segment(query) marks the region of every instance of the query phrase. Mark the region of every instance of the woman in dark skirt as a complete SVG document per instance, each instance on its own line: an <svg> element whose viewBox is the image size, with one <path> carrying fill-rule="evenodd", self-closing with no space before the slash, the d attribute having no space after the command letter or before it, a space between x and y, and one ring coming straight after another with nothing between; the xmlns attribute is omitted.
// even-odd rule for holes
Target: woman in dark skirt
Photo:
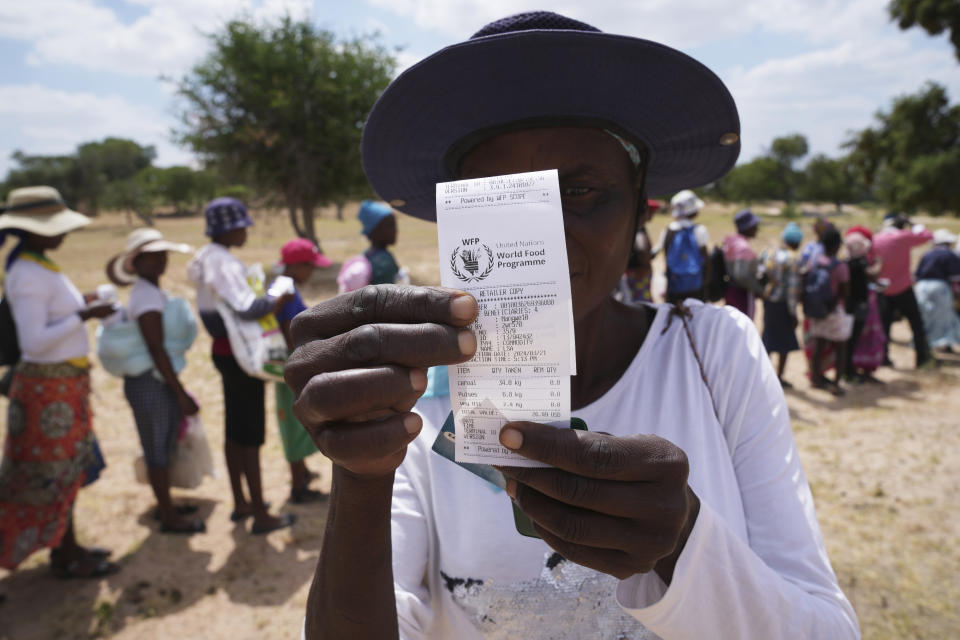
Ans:
<svg viewBox="0 0 960 640"><path fill-rule="evenodd" d="M800 346L796 336L796 329L798 325L796 310L802 288L802 282L799 270L800 264L798 250L804 234L797 224L791 222L786 226L782 235L782 246L768 255L762 261L768 279L764 292L764 326L762 336L763 343L768 353L779 353L777 374L784 389L792 386L789 382L782 380L789 352L799 350Z"/></svg>

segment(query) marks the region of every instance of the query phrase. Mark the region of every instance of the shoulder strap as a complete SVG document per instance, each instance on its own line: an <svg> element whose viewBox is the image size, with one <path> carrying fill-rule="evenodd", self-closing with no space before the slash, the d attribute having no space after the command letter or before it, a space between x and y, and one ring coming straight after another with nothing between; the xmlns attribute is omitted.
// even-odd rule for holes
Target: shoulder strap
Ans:
<svg viewBox="0 0 960 640"><path fill-rule="evenodd" d="M674 303L671 307L667 322L660 335L665 334L672 324L674 318L679 317L681 321L699 369L702 380L707 389L711 402L714 414L718 422L722 424L720 418L712 388L706 374L702 360L689 327L688 321L693 315L692 310L681 303Z"/></svg>

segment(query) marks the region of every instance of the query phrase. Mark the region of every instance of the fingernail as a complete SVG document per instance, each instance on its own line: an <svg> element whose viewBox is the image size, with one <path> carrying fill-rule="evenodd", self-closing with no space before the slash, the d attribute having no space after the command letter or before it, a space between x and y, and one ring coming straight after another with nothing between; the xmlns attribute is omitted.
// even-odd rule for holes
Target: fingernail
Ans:
<svg viewBox="0 0 960 640"><path fill-rule="evenodd" d="M416 414L408 414L403 420L403 425L407 432L411 434L417 433L422 428L422 419Z"/></svg>
<svg viewBox="0 0 960 640"><path fill-rule="evenodd" d="M519 449L523 443L523 436L521 432L513 428L505 428L500 433L500 442L507 448L513 450Z"/></svg>
<svg viewBox="0 0 960 640"><path fill-rule="evenodd" d="M477 304L473 297L469 295L461 295L452 300L450 307L450 311L453 318L457 320L464 321L473 319L477 312Z"/></svg>
<svg viewBox="0 0 960 640"><path fill-rule="evenodd" d="M421 369L412 369L410 372L410 382L413 389L418 392L426 389L427 385L427 377L426 372Z"/></svg>
<svg viewBox="0 0 960 640"><path fill-rule="evenodd" d="M509 478L506 483L506 491L510 498L516 500L516 488L517 484L515 480Z"/></svg>
<svg viewBox="0 0 960 640"><path fill-rule="evenodd" d="M468 330L462 330L458 336L458 345L462 354L467 355L471 355L476 351L477 341L472 331Z"/></svg>

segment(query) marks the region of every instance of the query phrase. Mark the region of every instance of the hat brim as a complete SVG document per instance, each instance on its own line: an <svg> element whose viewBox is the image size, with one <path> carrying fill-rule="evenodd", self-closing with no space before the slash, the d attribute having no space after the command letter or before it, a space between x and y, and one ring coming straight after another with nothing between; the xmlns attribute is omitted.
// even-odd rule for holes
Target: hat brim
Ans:
<svg viewBox="0 0 960 640"><path fill-rule="evenodd" d="M321 268L325 268L329 267L333 264L332 260L322 253L318 253L315 258L313 264L317 267Z"/></svg>
<svg viewBox="0 0 960 640"><path fill-rule="evenodd" d="M687 55L660 44L636 38L594 32L533 30L478 38L445 48L403 72L384 92L372 110L363 132L362 155L364 170L374 190L397 210L427 220L435 220L435 183L456 179L446 161L451 148L476 132L524 121L552 119L609 125L644 145L648 151L647 186L650 195L663 195L713 182L732 168L738 158L740 125L734 100L720 79L708 68Z"/></svg>
<svg viewBox="0 0 960 640"><path fill-rule="evenodd" d="M106 274L109 280L118 286L127 286L136 281L137 275L129 272L124 268L124 264L127 254L123 253L112 257L108 262L106 266Z"/></svg>
<svg viewBox="0 0 960 640"><path fill-rule="evenodd" d="M88 217L78 212L68 209L64 209L55 213L41 214L28 214L13 212L7 212L0 215L0 230L7 229L17 229L43 236L49 237L68 233L87 225L92 221Z"/></svg>
<svg viewBox="0 0 960 640"><path fill-rule="evenodd" d="M111 258L106 267L107 276L113 283L119 286L126 286L133 283L137 277L132 263L135 257L142 253L150 253L168 251L173 251L179 253L188 253L193 249L189 244L176 243L160 239L150 241L130 251L123 252Z"/></svg>

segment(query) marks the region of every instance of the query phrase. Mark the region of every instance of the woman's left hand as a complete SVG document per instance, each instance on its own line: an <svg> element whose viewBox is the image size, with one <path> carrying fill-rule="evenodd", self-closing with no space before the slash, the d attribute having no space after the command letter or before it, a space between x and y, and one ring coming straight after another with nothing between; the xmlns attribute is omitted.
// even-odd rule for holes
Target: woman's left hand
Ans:
<svg viewBox="0 0 960 640"><path fill-rule="evenodd" d="M514 422L503 426L499 438L503 445L527 458L548 464L555 468L500 468L508 480L507 491L523 512L530 517L543 540L568 560L621 579L655 570L666 583L670 583L675 565L697 518L701 502L687 484L689 467L685 453L671 442L653 435L618 437L602 433L563 429L530 422Z"/></svg>

